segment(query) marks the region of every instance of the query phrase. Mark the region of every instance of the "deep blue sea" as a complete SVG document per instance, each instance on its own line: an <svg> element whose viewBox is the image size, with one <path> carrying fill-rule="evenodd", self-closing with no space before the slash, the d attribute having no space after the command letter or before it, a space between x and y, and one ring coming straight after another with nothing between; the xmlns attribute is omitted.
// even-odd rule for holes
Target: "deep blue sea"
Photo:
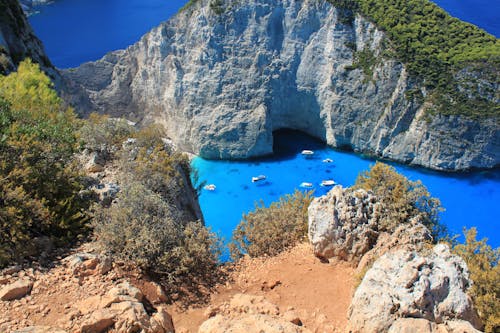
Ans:
<svg viewBox="0 0 500 333"><path fill-rule="evenodd" d="M43 42L47 53L52 62L56 67L63 68L75 67L84 62L98 60L108 52L119 49L123 49L139 40L141 36L173 15L188 1L185 0L55 0L55 2L38 8L40 13L30 16L29 20L37 35Z"/></svg>
<svg viewBox="0 0 500 333"><path fill-rule="evenodd" d="M430 0L446 10L453 16L473 24L485 30L496 37L500 37L500 0Z"/></svg>
<svg viewBox="0 0 500 333"><path fill-rule="evenodd" d="M241 219L242 213L253 210L256 202L262 200L267 205L286 193L293 193L295 189L307 190L299 186L304 182L312 183L315 197L324 194L330 189L319 185L324 180L332 180L345 187L353 185L360 171L368 170L375 160L352 153L335 150L301 133L287 131L275 136L274 156L250 161L211 161L200 158L193 159L192 165L198 172L200 181L216 185L215 191L201 190L200 203L207 224L227 240L231 237L232 231ZM487 237L492 246L500 246L500 170L456 175L451 175L390 163L401 173L412 180L421 180L433 196L439 198L446 211L441 214L441 222L447 225L451 234L462 234L462 228L476 226L478 230L480 238ZM303 149L315 151L313 158L306 158L300 154ZM262 174L267 177L265 181L252 183L251 178ZM323 162L326 158L333 159L332 163Z"/></svg>
<svg viewBox="0 0 500 333"><path fill-rule="evenodd" d="M197 158L193 163L203 180L216 184L217 188L214 192L203 191L200 200L206 223L228 238L243 213L253 209L255 201L262 199L267 204L286 193L290 193L303 182L313 182L316 195L324 194L328 189L318 185L322 180L331 179L345 186L352 185L359 172L368 169L374 161L355 154L336 151L306 137L286 136L278 140L277 154L271 158L245 162L207 161ZM177 12L187 0L57 0L52 4L40 7L40 12L29 19L36 33L43 42L50 58L56 66L62 68L75 67L84 62L98 59L109 51L124 48L137 41L145 33ZM490 238L490 244L500 246L500 171L484 172L453 176L397 165L397 170L414 180L421 179L433 195L440 198L446 210L442 215L442 220L449 228L452 233L460 233L463 226L478 226L480 235ZM433 0L454 16L478 25L498 37L500 33L500 0ZM298 152L307 148L316 150L313 159L304 159ZM264 173L268 178L265 183L251 183L251 177ZM329 164L321 162L326 157L335 161Z"/></svg>
<svg viewBox="0 0 500 333"><path fill-rule="evenodd" d="M52 4L39 7L39 14L31 16L29 20L39 38L43 41L47 53L55 66L61 68L75 67L84 62L96 60L100 58L110 51L125 48L139 40L141 36L160 23L173 15L188 1L186 0L56 0ZM500 0L432 0L455 16L477 25L498 37L500 33Z"/></svg>

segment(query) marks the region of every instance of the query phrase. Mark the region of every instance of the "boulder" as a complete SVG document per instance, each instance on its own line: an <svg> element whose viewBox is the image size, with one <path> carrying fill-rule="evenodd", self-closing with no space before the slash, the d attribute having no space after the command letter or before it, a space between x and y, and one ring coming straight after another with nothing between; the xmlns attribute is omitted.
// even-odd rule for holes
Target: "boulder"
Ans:
<svg viewBox="0 0 500 333"><path fill-rule="evenodd" d="M314 199L309 206L308 211L309 218L308 222L309 228L308 235L314 251L317 256L326 258L337 257L346 260L353 260L358 259L373 247L379 235L378 230L378 214L379 206L374 195L362 189L357 190L345 189L340 186L336 186L325 195Z"/></svg>
<svg viewBox="0 0 500 333"><path fill-rule="evenodd" d="M386 332L400 318L420 318L439 324L458 319L470 322L475 328L480 328L481 324L470 298L466 293L471 283L465 262L459 257L450 253L449 247L444 244L438 244L426 254L402 249L391 251L379 258L367 272L352 299L349 311L349 327L352 332ZM427 327L425 322L418 320L418 325ZM396 325L406 325L408 321L399 323ZM393 330L403 329L398 326Z"/></svg>
<svg viewBox="0 0 500 333"><path fill-rule="evenodd" d="M260 314L243 314L233 318L227 318L226 316L218 315L207 320L199 328L198 333L259 333L263 332L268 333L306 333L311 331L293 324L283 319L272 316Z"/></svg>
<svg viewBox="0 0 500 333"><path fill-rule="evenodd" d="M21 279L13 283L7 285L3 287L0 291L0 300L5 301L9 301L22 298L32 291L33 283L31 280Z"/></svg>
<svg viewBox="0 0 500 333"><path fill-rule="evenodd" d="M98 333L105 332L109 328L115 323L115 314L108 309L101 309L92 313L89 319L85 321L85 323L81 326L80 333Z"/></svg>
<svg viewBox="0 0 500 333"><path fill-rule="evenodd" d="M140 290L133 286L129 282L124 281L111 288L104 296L96 295L76 303L75 306L81 314L86 315L90 318L85 321L81 329L81 333L88 332L102 332L108 329L112 324L116 332L132 333L136 332L163 333L174 332L172 319L163 307L159 307L154 314L150 316L146 310L142 302L144 297Z"/></svg>
<svg viewBox="0 0 500 333"><path fill-rule="evenodd" d="M384 232L379 233L379 236L376 243L371 250L362 256L357 268L358 273L373 263L377 259L389 251L395 249L404 249L412 251L414 250L418 251L422 249L426 244L430 244L432 240L432 236L429 230L424 225L420 223L418 218L413 218L409 223L398 226L392 233Z"/></svg>

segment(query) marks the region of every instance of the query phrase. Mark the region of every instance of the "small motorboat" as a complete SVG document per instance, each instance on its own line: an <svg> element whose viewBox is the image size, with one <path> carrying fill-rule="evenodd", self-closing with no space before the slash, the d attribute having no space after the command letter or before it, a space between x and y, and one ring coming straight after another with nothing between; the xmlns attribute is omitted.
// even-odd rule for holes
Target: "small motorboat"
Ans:
<svg viewBox="0 0 500 333"><path fill-rule="evenodd" d="M299 186L303 188L312 188L313 186L313 184L309 182L302 182Z"/></svg>
<svg viewBox="0 0 500 333"><path fill-rule="evenodd" d="M314 155L314 151L310 150L302 150L301 154L305 156L310 156Z"/></svg>
<svg viewBox="0 0 500 333"><path fill-rule="evenodd" d="M204 186L204 189L210 191L214 191L216 189L216 185L212 184L208 184Z"/></svg>
<svg viewBox="0 0 500 333"><path fill-rule="evenodd" d="M333 180L324 180L321 182L321 186L331 186L335 185L335 181Z"/></svg>
<svg viewBox="0 0 500 333"><path fill-rule="evenodd" d="M334 161L332 159L328 158L325 159L321 162L326 163L331 163Z"/></svg>
<svg viewBox="0 0 500 333"><path fill-rule="evenodd" d="M256 182L261 181L266 179L266 176L264 175L258 175L260 176L252 177L252 182Z"/></svg>

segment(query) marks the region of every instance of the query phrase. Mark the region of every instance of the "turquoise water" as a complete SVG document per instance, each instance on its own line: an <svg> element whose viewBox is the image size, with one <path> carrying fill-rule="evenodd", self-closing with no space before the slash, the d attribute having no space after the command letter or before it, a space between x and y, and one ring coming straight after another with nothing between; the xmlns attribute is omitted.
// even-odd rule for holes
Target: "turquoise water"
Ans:
<svg viewBox="0 0 500 333"><path fill-rule="evenodd" d="M58 0L53 3L39 8L40 13L30 17L29 20L37 35L43 42L47 53L55 66L61 68L75 67L84 62L97 60L110 51L125 48L139 40L141 36L160 23L175 14L187 1L183 0L78 0ZM454 16L477 25L498 37L500 33L500 0L433 0Z"/></svg>
<svg viewBox="0 0 500 333"><path fill-rule="evenodd" d="M320 186L321 181L331 179L344 186L351 186L360 171L366 170L376 161L356 154L334 150L311 138L296 132L284 132L275 139L275 156L249 161L210 161L199 158L193 160L192 165L198 172L200 181L216 185L215 191L201 190L200 203L206 223L227 240L231 237L232 231L239 222L243 213L252 210L255 202L262 199L266 205L277 200L280 196L300 188L302 182L314 183L315 196L324 195L329 188ZM441 214L441 222L447 225L451 234L461 234L462 228L476 226L480 237L488 237L492 246L500 246L500 171L478 172L461 175L450 175L393 164L400 173L412 180L421 180L434 197L438 197L446 211ZM315 150L314 158L306 159L299 153L305 149ZM263 174L268 178L264 181L252 183L251 178ZM333 159L333 163L322 162L327 158Z"/></svg>

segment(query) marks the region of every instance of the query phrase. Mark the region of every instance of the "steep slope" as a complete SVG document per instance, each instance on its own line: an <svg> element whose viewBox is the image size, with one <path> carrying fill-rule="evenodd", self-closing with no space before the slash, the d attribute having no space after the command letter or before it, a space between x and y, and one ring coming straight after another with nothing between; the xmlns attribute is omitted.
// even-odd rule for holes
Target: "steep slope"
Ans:
<svg viewBox="0 0 500 333"><path fill-rule="evenodd" d="M65 77L83 89L92 102L92 107L86 106L83 111L96 110L137 120L162 122L167 128L168 133L180 148L213 159L240 159L272 153L273 131L283 128L297 129L319 138L333 146L441 170L457 170L494 167L500 164L500 132L497 118L473 119L457 115L427 114L422 97L429 93L420 81L411 76L404 65L386 54L386 35L358 14L351 20L345 20L345 10L336 8L327 2L308 0L244 0L234 3L219 1L199 0L170 20L157 27L128 49L110 53L100 60L64 72ZM497 93L490 98L497 104ZM498 82L492 86L498 92Z"/></svg>
<svg viewBox="0 0 500 333"><path fill-rule="evenodd" d="M41 41L36 37L25 16L22 9L17 0L0 0L0 74L8 72L15 69L21 60L27 57L31 58L34 62L39 63L44 70L53 74L53 67L45 53Z"/></svg>

